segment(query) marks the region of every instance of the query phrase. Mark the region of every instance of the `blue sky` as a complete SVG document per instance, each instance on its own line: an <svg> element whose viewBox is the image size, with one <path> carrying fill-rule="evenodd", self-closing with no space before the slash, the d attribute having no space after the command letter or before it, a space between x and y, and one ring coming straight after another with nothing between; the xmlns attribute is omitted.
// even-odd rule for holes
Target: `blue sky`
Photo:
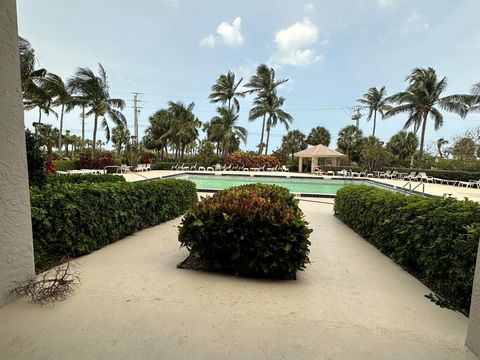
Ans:
<svg viewBox="0 0 480 360"><path fill-rule="evenodd" d="M387 92L392 94L405 88L404 78L414 67L433 66L440 76L447 76L449 83L446 94L468 92L473 84L480 81L480 43L478 39L478 17L480 6L479 0L368 0L309 1L287 0L240 1L144 0L93 0L71 1L49 0L18 0L19 33L33 43L41 67L68 79L79 65L95 69L100 61L109 75L112 96L123 98L128 102L124 111L131 129L133 124L132 92L143 92L139 127L141 135L148 124L148 117L170 100L195 101L197 117L206 122L215 114L216 105L208 102L207 97L211 86L219 74L230 70L247 79L261 62L275 66L278 77L291 79L279 92L287 99L285 108L294 118L291 129L299 129L306 133L314 126L322 125L329 129L334 140L340 128L353 123L346 108L355 105L357 99L372 86L386 86ZM464 121L453 113L445 113L444 127L436 133L430 125L427 130L427 146L440 137L450 138L480 124L480 114L469 115ZM247 120L252 97L241 99L240 123L249 130L247 149L254 149L260 140L261 123ZM381 121L377 127L377 136L384 141L403 127L404 118L398 117ZM65 128L79 135L81 129L79 113L73 112L65 116ZM286 128L279 126L272 130L271 149L278 147ZM371 134L372 124L363 118L360 125L365 134ZM26 125L36 120L37 111L26 112ZM87 122L87 136L91 138L93 126L91 119ZM58 120L51 116L46 122L58 126Z"/></svg>

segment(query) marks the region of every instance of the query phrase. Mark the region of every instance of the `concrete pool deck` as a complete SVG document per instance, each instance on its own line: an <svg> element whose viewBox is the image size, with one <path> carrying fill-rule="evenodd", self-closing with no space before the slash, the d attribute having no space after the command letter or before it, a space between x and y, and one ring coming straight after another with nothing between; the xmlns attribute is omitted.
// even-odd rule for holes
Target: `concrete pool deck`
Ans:
<svg viewBox="0 0 480 360"><path fill-rule="evenodd" d="M429 183L425 183L425 193L437 196L443 196L444 194L448 194L458 199L462 200L466 198L473 201L480 202L480 189L476 188L469 188L449 185ZM189 171L153 170L155 171L122 174L127 180L132 182L175 175L184 173ZM319 177L308 173L280 172L242 172L222 171L218 172L206 171L195 171L196 174L239 174L247 176L252 175L288 176L296 176L309 177L317 179ZM366 179L395 186L400 188L408 182L404 180L396 180L372 178ZM412 187L414 187L420 183L412 181ZM330 176L322 176L326 179L330 179ZM421 186L416 190L421 191Z"/></svg>
<svg viewBox="0 0 480 360"><path fill-rule="evenodd" d="M39 306L21 300L0 309L0 359L9 359L210 359L450 359L476 359L464 346L468 318L460 313L438 307L423 296L430 290L390 260L333 216L331 200L301 200L301 206L312 228L311 265L298 275L298 281L267 281L176 269L176 265L187 256L187 250L178 248L177 233L178 219L141 231L78 260L82 273L82 284L70 298L53 306Z"/></svg>

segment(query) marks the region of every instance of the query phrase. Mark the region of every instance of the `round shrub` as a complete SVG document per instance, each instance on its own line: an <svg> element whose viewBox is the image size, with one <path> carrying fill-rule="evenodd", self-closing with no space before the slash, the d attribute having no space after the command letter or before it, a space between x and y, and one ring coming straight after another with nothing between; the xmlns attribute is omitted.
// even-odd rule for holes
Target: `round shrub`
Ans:
<svg viewBox="0 0 480 360"><path fill-rule="evenodd" d="M309 262L308 256L310 242L308 238L312 230L308 228L302 212L298 206L298 201L287 189L273 185L254 184L230 188L203 199L198 205L187 213L181 223L179 234L179 242L190 251L190 258L198 259L197 264L190 267L214 271L221 271L243 275L282 278L295 278L295 271L304 269Z"/></svg>

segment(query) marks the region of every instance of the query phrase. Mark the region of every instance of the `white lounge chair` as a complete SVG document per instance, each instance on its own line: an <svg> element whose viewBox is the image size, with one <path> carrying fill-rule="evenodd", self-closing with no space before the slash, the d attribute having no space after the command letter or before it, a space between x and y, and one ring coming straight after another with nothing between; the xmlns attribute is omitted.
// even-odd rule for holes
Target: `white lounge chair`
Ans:
<svg viewBox="0 0 480 360"><path fill-rule="evenodd" d="M416 172L412 171L414 172L411 172L410 174L403 177L403 180L413 180L416 176Z"/></svg>
<svg viewBox="0 0 480 360"><path fill-rule="evenodd" d="M281 170L283 172L289 172L289 169L285 166L287 165L282 165Z"/></svg>
<svg viewBox="0 0 480 360"><path fill-rule="evenodd" d="M430 176L426 176L428 175L424 172L419 172L419 174L414 178L416 181L425 182L434 182L434 178Z"/></svg>
<svg viewBox="0 0 480 360"><path fill-rule="evenodd" d="M178 163L170 168L172 169L170 170L177 170L179 165L179 163Z"/></svg>

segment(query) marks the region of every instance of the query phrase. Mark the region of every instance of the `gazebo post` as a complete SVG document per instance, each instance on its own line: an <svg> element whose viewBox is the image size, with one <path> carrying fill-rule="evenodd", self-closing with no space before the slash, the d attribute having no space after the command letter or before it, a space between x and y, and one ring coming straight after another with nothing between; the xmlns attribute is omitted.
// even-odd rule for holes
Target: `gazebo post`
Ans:
<svg viewBox="0 0 480 360"><path fill-rule="evenodd" d="M314 173L315 166L316 168L318 165L318 158L316 157L312 157L311 172L312 173Z"/></svg>
<svg viewBox="0 0 480 360"><path fill-rule="evenodd" d="M299 162L298 169L300 173L302 172L303 168L303 158L301 157L299 157Z"/></svg>

